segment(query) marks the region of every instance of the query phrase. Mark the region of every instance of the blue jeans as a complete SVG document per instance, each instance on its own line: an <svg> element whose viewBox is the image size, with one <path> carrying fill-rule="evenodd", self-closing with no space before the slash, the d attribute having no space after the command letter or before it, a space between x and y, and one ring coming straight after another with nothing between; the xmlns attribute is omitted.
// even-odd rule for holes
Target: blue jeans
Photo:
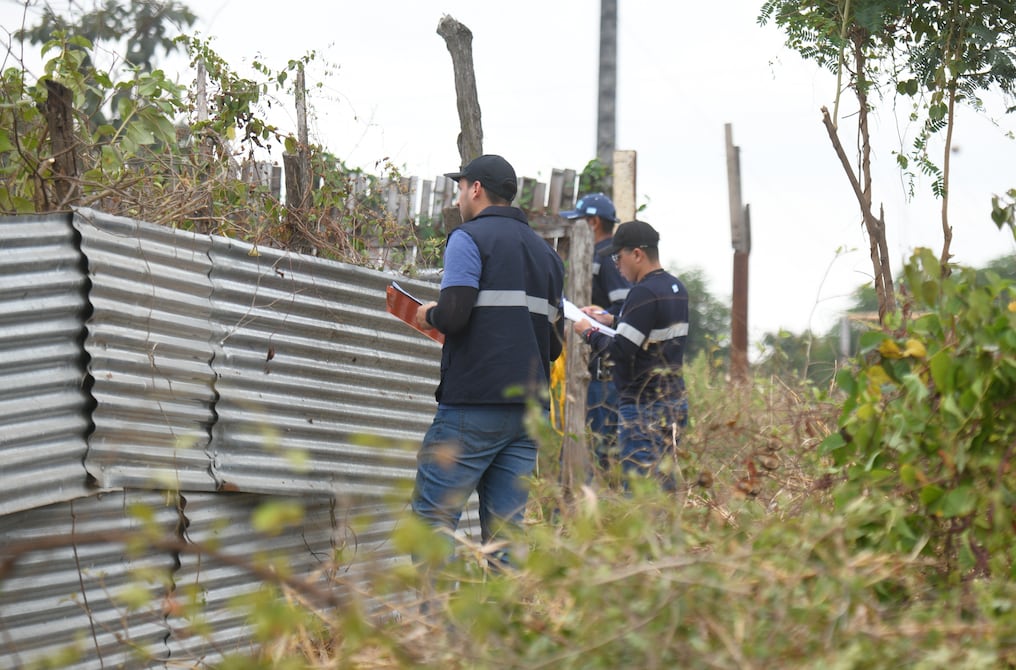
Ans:
<svg viewBox="0 0 1016 670"><path fill-rule="evenodd" d="M612 381L593 379L589 384L587 395L587 423L592 434L592 443L594 456L600 468L604 470L609 469L611 457L616 459L617 455L616 450L618 434L618 412L617 408L618 398L616 388Z"/></svg>
<svg viewBox="0 0 1016 670"><path fill-rule="evenodd" d="M468 498L474 490L478 492L481 535L483 542L489 541L504 523L518 524L522 520L528 497L528 486L525 479L533 473L537 458L537 445L527 434L524 423L526 407L521 405L507 405L499 407L488 406L439 408L418 452L418 467L411 509L431 526L455 531Z"/></svg>
<svg viewBox="0 0 1016 670"><path fill-rule="evenodd" d="M652 474L658 476L665 488L672 488L674 484L672 476L659 473L659 463L675 447L673 426L675 422L680 430L688 424L688 399L681 394L677 399L665 398L643 403L622 402L618 407L620 420L619 439L622 470L625 475L634 474L644 476ZM680 435L679 429L676 435L679 441Z"/></svg>

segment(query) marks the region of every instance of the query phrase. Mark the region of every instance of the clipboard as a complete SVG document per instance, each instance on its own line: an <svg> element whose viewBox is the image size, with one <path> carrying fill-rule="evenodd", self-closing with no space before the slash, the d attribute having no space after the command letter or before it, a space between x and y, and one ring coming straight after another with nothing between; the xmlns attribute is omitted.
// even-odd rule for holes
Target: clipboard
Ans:
<svg viewBox="0 0 1016 670"><path fill-rule="evenodd" d="M584 313L573 303L565 298L563 300L564 314L565 318L571 321L578 322L584 319L588 320L593 328L612 337L616 335L616 331L611 327L601 323L590 317Z"/></svg>
<svg viewBox="0 0 1016 670"><path fill-rule="evenodd" d="M422 329L416 325L415 317L418 306L423 302L418 299L399 285L395 280L386 289L386 308L389 313L398 318L415 330L443 345L444 341L444 334L435 329Z"/></svg>

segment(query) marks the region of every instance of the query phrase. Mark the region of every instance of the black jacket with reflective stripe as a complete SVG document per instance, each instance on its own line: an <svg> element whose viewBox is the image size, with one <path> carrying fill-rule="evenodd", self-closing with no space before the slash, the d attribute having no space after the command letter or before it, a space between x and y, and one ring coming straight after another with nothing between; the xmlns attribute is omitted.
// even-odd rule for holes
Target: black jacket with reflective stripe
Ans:
<svg viewBox="0 0 1016 670"><path fill-rule="evenodd" d="M598 332L591 333L590 340L594 353L609 356L613 363L613 379L618 391L620 402L650 401L660 397L680 397L684 389L682 370L684 348L688 333L689 297L682 281L661 269L647 275L632 287L622 308L614 338Z"/></svg>

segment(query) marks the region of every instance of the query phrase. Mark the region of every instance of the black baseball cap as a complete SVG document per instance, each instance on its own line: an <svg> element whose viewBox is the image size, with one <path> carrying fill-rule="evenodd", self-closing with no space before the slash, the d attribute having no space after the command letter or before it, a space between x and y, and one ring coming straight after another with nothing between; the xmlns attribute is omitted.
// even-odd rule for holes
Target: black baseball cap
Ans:
<svg viewBox="0 0 1016 670"><path fill-rule="evenodd" d="M483 155L473 160L458 172L445 173L446 177L457 181L464 178L474 181L479 181L485 189L511 202L517 193L517 178L513 167L502 157L498 155Z"/></svg>
<svg viewBox="0 0 1016 670"><path fill-rule="evenodd" d="M611 246L607 253L611 254L618 253L621 249L630 248L658 248L659 234L650 224L637 220L621 223L614 232Z"/></svg>

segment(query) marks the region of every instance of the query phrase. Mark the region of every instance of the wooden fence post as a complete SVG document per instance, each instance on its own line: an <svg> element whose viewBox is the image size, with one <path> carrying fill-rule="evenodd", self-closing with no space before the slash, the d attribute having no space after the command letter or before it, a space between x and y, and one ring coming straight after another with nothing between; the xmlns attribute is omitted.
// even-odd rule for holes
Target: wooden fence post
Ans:
<svg viewBox="0 0 1016 670"><path fill-rule="evenodd" d="M72 112L73 95L68 88L48 78L45 83L47 89L46 116L50 135L53 154L53 168L56 201L54 205L57 210L64 210L78 201L78 164Z"/></svg>
<svg viewBox="0 0 1016 670"><path fill-rule="evenodd" d="M631 150L618 150L613 153L613 180L612 184L613 200L618 218L623 222L635 219L637 207L636 203L637 183L636 165L637 159L636 152Z"/></svg>
<svg viewBox="0 0 1016 670"><path fill-rule="evenodd" d="M748 377L747 338L748 286L748 260L750 252L750 231L747 207L742 208L740 174L739 149L732 141L732 126L728 122L725 126L725 134L732 247L734 248L734 264L731 321L731 378L737 382L745 382Z"/></svg>
<svg viewBox="0 0 1016 670"><path fill-rule="evenodd" d="M295 154L283 154L286 188L287 223L290 231L290 248L296 251L307 253L314 253L315 249L312 232L308 228L305 213L311 201L312 181L309 159L305 78L302 62L297 69L294 94L296 104L298 135L298 148Z"/></svg>
<svg viewBox="0 0 1016 670"><path fill-rule="evenodd" d="M578 489L588 481L591 463L586 432L586 399L590 376L588 369L589 349L578 335L566 324L565 340L566 344L564 422L564 437L562 445L562 485L566 498L572 498ZM591 299L592 265L594 242L591 229L582 220L570 226L566 285L571 301L580 306L589 304Z"/></svg>

